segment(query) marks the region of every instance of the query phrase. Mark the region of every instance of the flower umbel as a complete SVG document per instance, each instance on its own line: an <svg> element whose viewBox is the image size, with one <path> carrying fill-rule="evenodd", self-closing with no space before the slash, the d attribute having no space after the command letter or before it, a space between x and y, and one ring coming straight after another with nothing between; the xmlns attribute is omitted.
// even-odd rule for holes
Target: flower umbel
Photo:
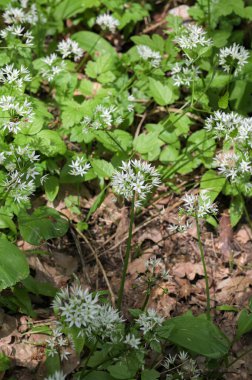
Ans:
<svg viewBox="0 0 252 380"><path fill-rule="evenodd" d="M196 214L198 218L204 218L208 215L213 215L217 213L218 211L216 204L211 202L210 198L206 191L201 191L201 193L197 195L190 193L192 194L186 193L182 199L184 201L185 205L184 204L184 209L180 209L181 212L185 211L186 214L190 216L196 216Z"/></svg>
<svg viewBox="0 0 252 380"><path fill-rule="evenodd" d="M88 171L91 167L91 165L87 162L86 161L84 157L76 157L76 159L71 161L71 163L69 166L71 169L72 170L68 173L75 176L81 176L83 177Z"/></svg>
<svg viewBox="0 0 252 380"><path fill-rule="evenodd" d="M77 42L70 39L71 38L66 38L68 39L61 41L58 45L58 50L60 54L61 54L63 59L73 57L74 61L78 61L83 55L84 54L84 50L81 48Z"/></svg>
<svg viewBox="0 0 252 380"><path fill-rule="evenodd" d="M207 38L207 34L205 30L201 27L193 24L191 24L182 29L181 34L180 36L176 37L175 42L179 45L182 50L186 49L191 50L196 49L199 47L211 46L213 41L209 38Z"/></svg>
<svg viewBox="0 0 252 380"><path fill-rule="evenodd" d="M145 45L138 45L137 48L138 53L141 58L145 61L149 61L151 66L155 68L159 67L162 59L160 53L156 51L153 51L152 49Z"/></svg>
<svg viewBox="0 0 252 380"><path fill-rule="evenodd" d="M108 14L99 15L96 20L96 24L100 26L102 30L108 30L113 33L114 33L116 29L119 25L119 21L111 15L107 13Z"/></svg>
<svg viewBox="0 0 252 380"><path fill-rule="evenodd" d="M219 56L219 65L223 67L224 71L228 73L233 73L236 77L242 69L244 65L248 62L249 52L242 46L235 43L229 47L227 47L220 49Z"/></svg>
<svg viewBox="0 0 252 380"><path fill-rule="evenodd" d="M138 160L131 160L127 162L123 162L119 170L114 172L112 179L112 185L113 189L117 194L121 195L130 201L135 197L136 207L141 206L146 197L151 194L152 190L160 184L160 176L156 169L146 162Z"/></svg>

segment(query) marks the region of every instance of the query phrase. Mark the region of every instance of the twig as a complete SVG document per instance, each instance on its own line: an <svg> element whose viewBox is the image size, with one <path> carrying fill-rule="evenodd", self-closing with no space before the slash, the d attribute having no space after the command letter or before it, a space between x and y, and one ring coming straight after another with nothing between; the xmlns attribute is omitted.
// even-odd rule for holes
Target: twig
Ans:
<svg viewBox="0 0 252 380"><path fill-rule="evenodd" d="M134 138L136 138L139 134L142 126L147 116L147 112L145 112L141 117L141 119L137 127Z"/></svg>
<svg viewBox="0 0 252 380"><path fill-rule="evenodd" d="M71 226L70 231L71 233L75 243L77 250L77 251L79 255L82 267L83 274L85 275L86 279L89 284L91 283L90 278L86 270L85 271L86 265L85 261L83 255L83 254L79 240L75 233L75 229L72 227Z"/></svg>
<svg viewBox="0 0 252 380"><path fill-rule="evenodd" d="M96 252L87 238L82 232L77 229L77 232L83 239L88 246L95 258L96 262L100 269L102 273L107 286L110 294L111 300L112 305L115 306L115 296L112 289L106 273L100 260L99 259L97 252Z"/></svg>

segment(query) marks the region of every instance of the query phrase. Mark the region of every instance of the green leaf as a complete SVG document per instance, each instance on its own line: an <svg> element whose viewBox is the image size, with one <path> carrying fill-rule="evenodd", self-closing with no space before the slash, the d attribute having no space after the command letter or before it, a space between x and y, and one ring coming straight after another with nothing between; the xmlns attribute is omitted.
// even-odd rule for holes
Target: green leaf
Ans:
<svg viewBox="0 0 252 380"><path fill-rule="evenodd" d="M57 195L59 190L59 181L57 177L53 176L49 176L46 180L44 185L45 191L47 198L49 201L53 202Z"/></svg>
<svg viewBox="0 0 252 380"><path fill-rule="evenodd" d="M110 178L112 175L114 171L114 168L112 164L111 163L104 160L98 159L92 159L90 161L95 173L96 173L98 177L105 178Z"/></svg>
<svg viewBox="0 0 252 380"><path fill-rule="evenodd" d="M174 146L170 145L171 146L166 146L162 151L159 157L160 161L163 163L176 161L179 155L179 151Z"/></svg>
<svg viewBox="0 0 252 380"><path fill-rule="evenodd" d="M226 180L225 178L219 175L213 170L208 170L201 178L200 185L200 189L203 190L208 190L207 194L212 203L215 200L222 190L225 184Z"/></svg>
<svg viewBox="0 0 252 380"><path fill-rule="evenodd" d="M74 34L73 34L71 38L76 41L77 41L81 48L82 48L86 51L93 57L95 57L97 51L98 53L102 55L103 54L107 54L116 55L116 52L112 45L98 34L92 32L86 31L81 31Z"/></svg>
<svg viewBox="0 0 252 380"><path fill-rule="evenodd" d="M36 314L33 310L31 300L29 295L26 289L18 286L14 286L16 287L13 290L13 296L14 294L13 300L17 307L18 307L18 311L21 313L26 314L34 318L35 316L36 318Z"/></svg>
<svg viewBox="0 0 252 380"><path fill-rule="evenodd" d="M218 102L218 106L222 109L227 109L229 104L229 93L227 90L224 95L220 98Z"/></svg>
<svg viewBox="0 0 252 380"><path fill-rule="evenodd" d="M154 369L146 369L142 372L141 376L141 380L155 380L159 378L160 377L160 373Z"/></svg>
<svg viewBox="0 0 252 380"><path fill-rule="evenodd" d="M11 364L11 360L6 356L5 355L4 353L0 353L0 372L3 372L10 368Z"/></svg>
<svg viewBox="0 0 252 380"><path fill-rule="evenodd" d="M149 88L151 95L157 103L158 104L163 106L169 104L171 104L173 100L173 92L171 88L167 85L164 85L160 82L152 78L149 78Z"/></svg>
<svg viewBox="0 0 252 380"><path fill-rule="evenodd" d="M0 291L6 288L14 285L18 282L26 278L29 274L29 267L25 256L23 252L18 249L15 245L6 240L0 239Z"/></svg>
<svg viewBox="0 0 252 380"><path fill-rule="evenodd" d="M131 352L125 357L119 361L114 365L112 365L107 368L110 374L116 379L126 380L130 379L135 376L141 365L143 360L143 356L142 353L138 352Z"/></svg>
<svg viewBox="0 0 252 380"><path fill-rule="evenodd" d="M15 224L10 217L6 215L0 214L0 229L3 229L8 228L15 234L17 234L17 232Z"/></svg>
<svg viewBox="0 0 252 380"><path fill-rule="evenodd" d="M88 221L90 217L99 207L102 203L105 198L106 190L106 188L104 188L95 199L95 200L92 205L87 215L86 220L87 221Z"/></svg>
<svg viewBox="0 0 252 380"><path fill-rule="evenodd" d="M252 313L250 313L245 309L243 309L240 314L238 319L237 326L236 338L239 339L240 339L241 336L251 331L252 329Z"/></svg>
<svg viewBox="0 0 252 380"><path fill-rule="evenodd" d="M114 380L114 377L113 377L106 372L102 371L92 371L92 372L85 376L85 380Z"/></svg>
<svg viewBox="0 0 252 380"><path fill-rule="evenodd" d="M25 211L20 214L18 218L19 229L23 239L29 243L33 245L40 245L44 241L53 238L64 236L68 229L69 225L68 221L61 216L57 211L51 208L45 207L40 207L31 215L27 214Z"/></svg>
<svg viewBox="0 0 252 380"><path fill-rule="evenodd" d="M101 4L99 0L73 0L75 1L69 0L64 0L58 4L55 9L56 9L54 15L57 20L60 20L72 17L79 13L83 12L87 9L93 7L97 7Z"/></svg>
<svg viewBox="0 0 252 380"><path fill-rule="evenodd" d="M241 196L239 195L237 195L232 198L229 210L230 214L230 219L232 228L233 227L237 225L237 224L240 220L243 214L244 210L243 204L243 200Z"/></svg>
<svg viewBox="0 0 252 380"><path fill-rule="evenodd" d="M225 356L228 352L230 347L230 343L226 336L210 321L203 315L195 317L191 314L185 314L185 315L167 320L162 327L159 328L158 333L161 338L166 338L168 331L168 340L172 343L196 353L210 358L217 359Z"/></svg>
<svg viewBox="0 0 252 380"><path fill-rule="evenodd" d="M64 143L56 131L48 130L41 130L36 136L36 140L37 149L42 153L50 157L57 156L55 155L59 154L63 155L66 151L66 147Z"/></svg>
<svg viewBox="0 0 252 380"><path fill-rule="evenodd" d="M22 281L23 286L30 292L37 295L41 295L50 297L54 297L56 295L57 291L57 289L49 283L41 282L29 275L28 277L23 280Z"/></svg>

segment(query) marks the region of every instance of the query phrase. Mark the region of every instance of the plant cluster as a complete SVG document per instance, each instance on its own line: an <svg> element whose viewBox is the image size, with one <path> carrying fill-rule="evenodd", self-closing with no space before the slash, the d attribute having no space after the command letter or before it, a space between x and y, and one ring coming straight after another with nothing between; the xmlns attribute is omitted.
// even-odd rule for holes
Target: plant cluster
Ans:
<svg viewBox="0 0 252 380"><path fill-rule="evenodd" d="M214 202L220 194L228 200L232 227L236 226L244 215L252 228L246 201L252 195L251 178L252 173L251 152L252 123L250 101L252 76L250 51L245 30L237 30L238 26L252 20L252 7L242 0L197 0L190 10L190 22L185 24L181 18L168 15L163 33L142 33L138 30L157 8L158 2L130 0L74 0L1 0L2 17L0 37L0 291L11 287L11 294L0 297L0 305L14 312L20 311L35 318L30 293L55 298L52 304L57 322L51 326L46 348L48 380L66 379L62 365L74 351L80 359L79 370L71 376L75 379L101 380L212 379L220 378L232 362L229 358L233 344L252 328L251 306L240 313L232 343L212 321L210 293L201 230L203 219L216 229L218 208ZM74 184L79 191L83 183L95 186L97 198L86 216L81 209L79 199L71 195L65 198L65 203L74 214L82 215L82 222L70 226L85 234L91 216L103 202L108 188L129 206L130 225L116 307L112 306L106 292L94 293L77 285L57 292L47 284L40 283L30 274L27 258L14 244L18 238L36 246L50 239L65 236L71 223L52 207L43 206L33 209L34 199L42 194L52 206L63 184ZM147 287L142 309L129 310L130 316L123 312L124 290L132 243L133 225L137 212L152 202L156 189L162 184L183 197L184 206L179 213L179 224L168 227L171 233L183 232L195 221L198 241L204 272L207 301L206 314L196 317L189 313L166 320L154 310L147 307L151 289L161 279L169 282L170 276L160 258L152 257L146 264L146 272L143 277ZM181 194L176 179L197 172L202 178L185 194ZM0 365L5 363L5 357L0 358ZM203 355L204 361L197 361Z"/></svg>

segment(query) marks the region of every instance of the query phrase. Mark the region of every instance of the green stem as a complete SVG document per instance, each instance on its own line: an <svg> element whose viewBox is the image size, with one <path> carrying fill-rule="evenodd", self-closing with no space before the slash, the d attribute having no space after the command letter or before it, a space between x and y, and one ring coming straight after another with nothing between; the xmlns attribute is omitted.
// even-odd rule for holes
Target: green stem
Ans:
<svg viewBox="0 0 252 380"><path fill-rule="evenodd" d="M202 243L201 239L201 235L199 221L198 216L196 213L195 216L197 231L198 244L200 252L201 259L203 267L205 279L206 292L207 300L207 318L210 319L210 297L209 284L207 270L205 260L204 252Z"/></svg>
<svg viewBox="0 0 252 380"><path fill-rule="evenodd" d="M134 192L132 199L130 214L130 222L128 238L127 243L126 252L124 260L124 264L122 277L118 296L117 306L118 310L121 310L123 296L125 283L128 266L130 254L133 227L134 219L135 198L135 194Z"/></svg>
<svg viewBox="0 0 252 380"><path fill-rule="evenodd" d="M208 0L208 26L211 30L211 10L210 3L211 5L211 0Z"/></svg>

